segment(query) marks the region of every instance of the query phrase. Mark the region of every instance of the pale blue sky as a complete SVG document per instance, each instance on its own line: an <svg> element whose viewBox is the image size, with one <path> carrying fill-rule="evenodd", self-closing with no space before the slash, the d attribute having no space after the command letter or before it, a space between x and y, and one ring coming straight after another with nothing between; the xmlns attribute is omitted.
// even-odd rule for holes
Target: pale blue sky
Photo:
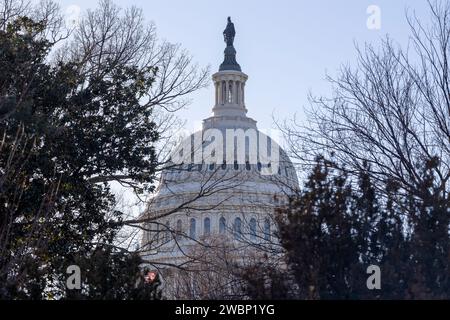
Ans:
<svg viewBox="0 0 450 320"><path fill-rule="evenodd" d="M246 88L246 104L249 111L248 115L257 120L260 129L273 127L272 114L281 119L290 118L296 113L301 115L307 103L307 97L310 90L315 94L328 93L330 86L324 79L326 74L335 75L341 63L355 63L354 43L368 42L376 44L387 34L392 38L403 44L407 42L409 33L405 18L406 8L415 9L419 16L428 17L427 4L425 0L416 1L396 0L324 0L294 1L228 0L222 1L188 0L116 0L117 4L122 7L133 5L143 8L146 18L156 24L158 36L174 43L179 43L193 55L195 60L202 66L211 65L212 71L216 72L223 57L224 44L222 34L226 24L226 17L231 16L236 29L235 47L238 53L237 58L243 70L249 77ZM189 121L186 129L192 129L195 122L209 116L213 102L213 91L211 86L192 96L194 102L185 110L178 113L180 117ZM381 10L381 30L369 30L365 24L369 16L366 12L369 5L377 5ZM70 5L77 5L83 10L96 5L96 0L60 0L63 10Z"/></svg>

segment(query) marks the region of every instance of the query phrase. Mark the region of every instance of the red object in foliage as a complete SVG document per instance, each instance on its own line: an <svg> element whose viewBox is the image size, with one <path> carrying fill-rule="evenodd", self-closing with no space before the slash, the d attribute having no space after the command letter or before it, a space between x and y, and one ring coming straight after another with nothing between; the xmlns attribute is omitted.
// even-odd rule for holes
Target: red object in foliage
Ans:
<svg viewBox="0 0 450 320"><path fill-rule="evenodd" d="M153 271L149 271L149 273L148 271L144 278L146 283L152 283L155 279L157 275L157 273Z"/></svg>

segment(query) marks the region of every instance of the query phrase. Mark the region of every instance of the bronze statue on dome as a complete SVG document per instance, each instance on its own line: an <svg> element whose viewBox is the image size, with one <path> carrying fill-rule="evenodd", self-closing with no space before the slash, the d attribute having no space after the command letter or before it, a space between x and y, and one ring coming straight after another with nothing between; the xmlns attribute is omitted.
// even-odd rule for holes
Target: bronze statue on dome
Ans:
<svg viewBox="0 0 450 320"><path fill-rule="evenodd" d="M226 42L227 46L233 46L234 38L236 33L235 30L234 25L231 21L231 17L228 17L228 22L226 27L223 33L224 37L224 41Z"/></svg>
<svg viewBox="0 0 450 320"><path fill-rule="evenodd" d="M233 45L236 32L235 33L235 28L230 16L228 18L227 26L223 32L224 40L226 44L226 47L224 51L224 60L220 66L218 71L226 71L224 70L230 71L234 70L235 71L241 71L240 67L236 60L236 51Z"/></svg>

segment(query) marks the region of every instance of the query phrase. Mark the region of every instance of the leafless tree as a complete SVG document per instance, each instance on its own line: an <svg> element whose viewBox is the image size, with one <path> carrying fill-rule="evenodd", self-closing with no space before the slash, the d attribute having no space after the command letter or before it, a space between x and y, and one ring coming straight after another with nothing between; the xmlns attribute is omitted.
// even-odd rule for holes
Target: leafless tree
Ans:
<svg viewBox="0 0 450 320"><path fill-rule="evenodd" d="M29 13L31 5L30 1L24 0L16 1L18 0L3 0L0 4L0 29L5 30L8 23L16 18L25 14Z"/></svg>
<svg viewBox="0 0 450 320"><path fill-rule="evenodd" d="M208 68L200 69L193 61L191 56L178 45L162 41L157 37L155 25L146 23L141 10L135 7L121 9L109 0L101 0L97 9L88 11L72 29L64 25L59 6L50 1L43 1L36 5L26 1L4 0L0 9L0 28L5 28L7 23L20 16L29 16L44 24L41 36L57 46L50 56L50 63L56 65L60 62L74 62L87 79L91 79L108 69L113 69L118 65L136 66L142 69L153 68L155 79L152 89L142 95L139 107L151 109L161 138L156 147L159 152L157 174L165 170L191 170L183 166L174 166L169 163L168 156L176 143L175 133L180 127L180 121L176 116L175 112L189 103L190 94L206 85L209 72ZM227 196L217 202L199 206L198 201L238 188L245 180L245 173L233 170L222 170L218 167L214 170L200 171L199 191L182 200L175 208L169 208L160 215L152 215L151 211L137 217L132 211L120 223L124 227L115 244L118 250L142 253L164 244L164 241L150 241L137 249L143 231L156 240L168 234L167 241L173 241L179 250L183 252L186 260L182 265L165 265L161 262L145 261L157 267L169 266L187 272L205 271L196 281L195 295L221 297L229 296L230 279L236 279L234 263L225 262L229 252L223 245L209 239L189 239L196 242L195 250L186 250L179 241L180 237L189 238L186 233L161 222L161 218L180 213L213 210L228 200ZM16 259L24 259L29 252L29 248L38 248L42 235L39 228L45 225L47 215L54 217L52 200L57 194L58 184L52 185L35 216L28 239L35 243L24 243L22 248L16 248ZM153 199L140 196L141 185L122 172L115 172L108 175L88 177L91 184L115 183L139 196L130 206L134 207L137 203L148 202L152 204ZM10 210L14 210L14 201L21 201L20 194L23 185L20 179L20 166L26 164L19 150L11 150L11 166L1 175L0 179L17 178L17 199L11 199ZM253 231L248 229L249 221L244 217L241 246L246 248L263 247L260 232L265 228L259 222L256 227L258 232L257 239L251 239ZM23 67L25 75L23 94L27 94L27 85L32 82L36 67L32 63ZM0 232L0 246L7 247L9 239L8 233L11 223L4 223ZM21 142L8 144L13 146L32 142L34 138L19 132L17 138ZM20 103L2 113L3 103L0 99L0 119L6 119L13 110L20 107ZM213 261L214 252L223 252L225 265L215 265L218 261ZM266 252L274 249L276 245L264 238ZM127 203L128 195L123 194L121 198ZM15 260L11 265L24 265ZM0 270L1 275L12 270ZM154 173L142 172L142 176ZM0 180L0 198L2 184ZM154 232L156 224L159 230ZM6 96L0 93L2 99ZM219 291L224 288L229 291Z"/></svg>
<svg viewBox="0 0 450 320"><path fill-rule="evenodd" d="M43 231L55 212L54 201L57 196L59 187L59 179L55 179L56 183L49 185L45 194L42 198L41 203L37 204L32 216L25 216L19 221L17 221L18 212L20 203L24 201L23 194L29 181L24 169L27 164L33 150L29 153L23 151L28 150L27 145L33 145L37 142L33 137L29 137L25 134L23 126L17 130L13 143L5 143L5 133L0 143L0 152L4 153L8 155L7 160L0 173L0 201L3 207L2 216L0 219L0 260L2 261L0 271L0 278L4 281L13 281L16 283L5 283L3 287L14 286L20 288L26 279L27 273L26 263L28 259L32 259L33 254L45 247L46 243ZM24 241L18 242L10 236L15 233L18 224L23 226L27 233L23 235ZM13 278L5 276L12 273L16 274ZM9 250L14 247L13 253ZM59 175L55 172L56 177Z"/></svg>
<svg viewBox="0 0 450 320"><path fill-rule="evenodd" d="M248 190L240 196L239 189L248 178L245 171L215 169L215 172L207 171L201 172L202 180L198 193L193 194L179 202L179 206L172 208L166 204L167 210L156 214L150 211L136 220L128 221L144 231L147 236L140 249L143 254L153 251L157 254L160 250L167 251L167 244L182 257L169 265L165 259L161 262L160 257L146 256L146 263L163 274L167 285L166 295L171 298L201 298L216 299L245 298L243 275L256 265L278 270L286 267L283 257L283 249L276 236L275 208L287 202L287 193L276 196L269 194L255 194L250 197ZM231 220L226 226L226 230L221 234L207 234L191 236L189 227L184 227L180 231L174 223L170 224L161 218L180 214L184 215L204 211L214 211L218 208L225 211L240 212L240 223L238 228ZM280 186L287 183L278 177L260 177L262 181ZM212 196L213 203L204 206L203 201ZM233 197L238 205L227 203ZM251 171L250 175L253 180L258 173ZM175 190L171 197L181 196ZM224 192L229 192L229 197L223 197ZM189 178L192 183L197 179ZM176 168L182 172L184 168Z"/></svg>
<svg viewBox="0 0 450 320"><path fill-rule="evenodd" d="M54 49L49 56L49 64L56 66L60 62L73 62L89 80L108 69L113 69L119 65L154 70L154 82L149 91L142 93L139 107L147 110L151 110L160 139L155 147L159 153L159 162L156 172L160 171L167 162L167 156L174 143L174 134L182 125L175 112L190 103L190 94L206 86L210 68L200 68L193 60L192 56L178 44L174 44L161 40L157 37L155 24L145 21L142 10L133 6L123 10L109 0L100 1L97 9L86 11L76 26L65 26L60 6L52 1L1 0L0 5L0 30L5 30L8 24L21 17L28 17L42 24L42 28L34 38L46 40ZM33 143L34 137L26 134L24 130L19 131L15 140L8 139L6 144L3 130L0 130L1 137L0 148L3 153L9 152L10 156L7 165L0 173L0 198L4 195L2 188L4 180L16 179L8 185L16 185L16 198L6 200L2 205L9 206L10 215L2 217L0 236L0 254L10 243L10 228L18 221L7 220L18 215L13 211L21 200L21 190L26 187L21 176L21 166L26 165L26 156L19 147ZM24 264L19 262L30 254L29 248L38 248L43 235L39 228L45 226L47 216L56 216L51 203L57 195L59 186L56 184L51 186L33 218L35 223L30 224L28 242L15 249L14 261L8 264L2 264L5 268ZM89 178L92 184L109 183L116 183L137 192L142 190L142 186L122 171L103 176L94 176ZM21 100L10 102L6 91L8 87L0 85L0 120L6 120L16 110L21 107ZM26 60L20 68L23 82L20 94L26 96L37 72L37 64ZM135 217L126 218L124 225L132 227L133 232L127 234L123 243L119 243L121 250L136 251L132 246L139 230L139 223L132 224ZM0 270L0 275L11 273L12 269ZM155 173L142 172L143 176Z"/></svg>
<svg viewBox="0 0 450 320"><path fill-rule="evenodd" d="M407 19L411 32L410 43L407 49L401 48L388 38L383 41L379 50L368 44L362 48L357 47L357 64L354 68L344 65L336 78L328 77L334 92L331 98L311 96L311 107L308 111L308 124L304 125L297 120L287 121L280 125L289 141L293 155L304 164L314 161L316 156L323 155L330 157L350 173L355 173L361 170L368 171L375 182L381 183L390 180L399 184L402 190L416 196L421 181L424 164L439 161L435 170L438 177L436 187L446 193L449 191L448 182L450 175L450 85L449 81L450 33L450 4L445 1L429 1L431 24L427 25L413 14L407 14Z"/></svg>

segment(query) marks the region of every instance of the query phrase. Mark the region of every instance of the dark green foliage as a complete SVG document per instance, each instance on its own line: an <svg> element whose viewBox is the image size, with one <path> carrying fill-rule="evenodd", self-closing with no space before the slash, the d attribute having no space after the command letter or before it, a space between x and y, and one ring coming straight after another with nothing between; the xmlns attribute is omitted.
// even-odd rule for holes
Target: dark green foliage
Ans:
<svg viewBox="0 0 450 320"><path fill-rule="evenodd" d="M78 265L82 271L82 283L85 283L81 290L67 290L66 295L67 299L89 299L100 300L104 299L113 300L138 300L161 299L161 293L159 289L160 282L158 278L152 283L145 283L144 276L145 270L140 269L141 259L137 254L114 252L107 248L103 249L99 248L92 252L89 257L83 256L74 257L74 264Z"/></svg>
<svg viewBox="0 0 450 320"><path fill-rule="evenodd" d="M129 257L119 252L107 250L120 226L121 212L113 210L115 201L107 183L111 176L121 174L151 190L156 159L153 144L158 138L150 107L140 105L140 99L154 82L155 68L138 68L129 64L104 63L93 72L86 72L82 61L73 61L51 65L46 61L51 44L38 35L45 25L23 17L10 24L6 30L0 32L0 256L0 298L40 299L65 296L61 275L65 275L65 267L72 258L85 263L95 274L86 274L87 297L100 298L114 298L151 297L146 292L141 295L132 285L136 283L137 267L140 262L137 256ZM94 262L101 263L110 276L116 274L121 276L101 279L100 270L95 269Z"/></svg>
<svg viewBox="0 0 450 320"><path fill-rule="evenodd" d="M263 261L255 265L245 268L238 273L238 277L242 283L242 290L250 299L261 300L285 300L295 298L295 286L288 272L271 264L266 261Z"/></svg>
<svg viewBox="0 0 450 320"><path fill-rule="evenodd" d="M385 192L378 192L367 174L361 172L357 188L351 184L346 175L333 168L334 165L320 158L318 163L310 175L303 191L291 200L287 208L280 209L277 219L281 242L287 253L287 260L299 289L298 297L305 299L423 299L442 299L450 297L449 276L449 213L450 203L442 191L433 188L433 165L427 164L423 172L421 194L415 196L400 194L399 189L394 182L388 181ZM373 263L381 268L381 290L369 290L366 285L366 268Z"/></svg>

